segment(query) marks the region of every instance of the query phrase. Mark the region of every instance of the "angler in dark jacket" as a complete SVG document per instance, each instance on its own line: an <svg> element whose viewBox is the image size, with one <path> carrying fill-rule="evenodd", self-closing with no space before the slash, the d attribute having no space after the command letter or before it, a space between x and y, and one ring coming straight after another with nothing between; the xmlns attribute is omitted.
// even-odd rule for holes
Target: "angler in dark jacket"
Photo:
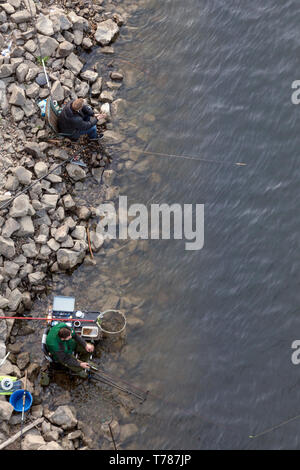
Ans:
<svg viewBox="0 0 300 470"><path fill-rule="evenodd" d="M94 348L92 344L84 342L86 341L75 333L74 329L69 328L66 324L61 322L51 328L47 336L46 343L48 351L52 354L54 360L60 363L66 367L84 377L87 376L83 369L89 369L89 364L76 359L73 354L74 352L83 353L81 352L89 353L93 352Z"/></svg>
<svg viewBox="0 0 300 470"><path fill-rule="evenodd" d="M97 121L106 116L102 114L95 114L91 107L84 104L84 100L81 98L75 100L71 101L64 106L58 118L58 124L59 132L69 134L72 139L76 140L82 135L87 134L90 139L98 139L97 130Z"/></svg>

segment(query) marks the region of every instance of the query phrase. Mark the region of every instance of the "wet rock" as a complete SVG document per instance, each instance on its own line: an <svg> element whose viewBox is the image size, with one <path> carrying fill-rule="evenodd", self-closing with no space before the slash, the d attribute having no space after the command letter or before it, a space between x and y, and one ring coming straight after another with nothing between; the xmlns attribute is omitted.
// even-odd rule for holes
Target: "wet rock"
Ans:
<svg viewBox="0 0 300 470"><path fill-rule="evenodd" d="M138 428L135 424L131 423L130 424L126 424L121 426L120 429L120 434L119 439L122 443L126 440L130 438L138 432Z"/></svg>
<svg viewBox="0 0 300 470"><path fill-rule="evenodd" d="M68 174L74 181L78 181L83 180L86 176L86 174L83 168L77 165L72 164L68 164L66 167L66 170Z"/></svg>
<svg viewBox="0 0 300 470"><path fill-rule="evenodd" d="M91 244L93 251L97 252L101 248L104 243L104 236L101 234L94 231L90 231L90 238Z"/></svg>
<svg viewBox="0 0 300 470"><path fill-rule="evenodd" d="M110 44L117 36L119 32L119 28L118 26L113 20L109 19L100 23L99 24L95 33L95 39L100 45L105 46Z"/></svg>
<svg viewBox="0 0 300 470"><path fill-rule="evenodd" d="M50 414L49 419L51 423L60 427L65 430L69 430L73 429L77 425L77 421L76 417L70 407L66 405L62 405L57 408L54 412Z"/></svg>
<svg viewBox="0 0 300 470"><path fill-rule="evenodd" d="M86 82L92 83L96 82L96 81L98 77L98 73L94 71L90 70L85 70L87 71L82 72L80 76L81 76L82 79L88 81Z"/></svg>
<svg viewBox="0 0 300 470"><path fill-rule="evenodd" d="M84 259L85 253L84 251L78 251L78 252L68 249L59 249L57 253L57 259L58 267L63 270L68 270L72 269L78 264L82 263L83 259Z"/></svg>

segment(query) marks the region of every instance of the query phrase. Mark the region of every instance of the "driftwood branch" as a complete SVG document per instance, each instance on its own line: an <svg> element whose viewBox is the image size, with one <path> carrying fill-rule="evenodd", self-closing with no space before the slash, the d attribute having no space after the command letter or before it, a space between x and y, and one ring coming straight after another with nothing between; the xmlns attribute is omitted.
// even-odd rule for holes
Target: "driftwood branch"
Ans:
<svg viewBox="0 0 300 470"><path fill-rule="evenodd" d="M21 431L20 431L6 441L0 444L0 450L4 449L6 447L18 439L21 435ZM44 421L44 418L39 418L24 428L22 434L24 434L31 429L36 426L40 424Z"/></svg>

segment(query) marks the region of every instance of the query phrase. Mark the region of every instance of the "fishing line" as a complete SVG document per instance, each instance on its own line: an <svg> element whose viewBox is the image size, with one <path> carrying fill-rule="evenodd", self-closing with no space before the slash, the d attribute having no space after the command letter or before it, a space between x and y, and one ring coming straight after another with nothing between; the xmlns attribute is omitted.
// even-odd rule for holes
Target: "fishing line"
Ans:
<svg viewBox="0 0 300 470"><path fill-rule="evenodd" d="M130 152L142 153L143 154L158 156L172 157L176 158L193 160L203 162L213 163L227 165L245 166L248 164L241 162L229 162L217 160L212 160L200 158L198 157L199 156L170 154L157 152L143 150L141 149L130 149Z"/></svg>
<svg viewBox="0 0 300 470"><path fill-rule="evenodd" d="M249 435L250 440L251 439L254 439L261 436L271 432L276 429L277 429L282 426L299 418L300 418L300 414L298 414L298 415L283 422L279 423L279 424L267 429L264 431L255 435Z"/></svg>

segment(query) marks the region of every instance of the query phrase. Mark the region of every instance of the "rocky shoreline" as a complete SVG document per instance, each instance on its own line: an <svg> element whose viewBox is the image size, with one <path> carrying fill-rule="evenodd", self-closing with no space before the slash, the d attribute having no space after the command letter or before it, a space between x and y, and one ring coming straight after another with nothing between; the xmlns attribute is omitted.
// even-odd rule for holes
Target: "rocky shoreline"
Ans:
<svg viewBox="0 0 300 470"><path fill-rule="evenodd" d="M44 418L39 430L34 429L25 435L21 444L23 450L67 450L97 448L88 425L76 419L76 409L64 403L52 411L40 401L40 385L35 383L40 370L40 364L30 362L30 353L21 352L20 344L10 337L15 327L14 315L29 312L35 299L46 298L54 275L71 272L84 262L94 264L93 253L105 248L104 238L93 229L89 230L89 222L96 214L96 208L82 202L79 206L72 191L82 189L87 178L92 176L101 187L104 202L112 200L119 189L112 185L115 173L109 166L110 159L104 142L118 143L118 136L113 131L111 115L116 113L123 103L115 97L124 76L120 70L112 68L104 71L96 64L90 69L86 69L84 55L96 46L106 55L113 55L113 44L127 18L126 8L111 1L98 0L88 1L67 1L0 0L0 52L4 51L0 58L0 315L11 316L9 320L0 320L0 362L10 350L11 356L0 369L0 375L12 375L20 379L27 369L29 382L27 388L34 397L31 418ZM82 97L98 112L106 114L106 118L99 122L99 130L104 131L103 145L89 144L84 136L78 143L54 141L37 104L50 95L40 58L45 60L50 82L52 98L61 105L71 99ZM13 409L4 396L0 396L0 445L18 430L21 418ZM110 424L117 438L123 439L137 432L136 425L129 423L123 427L115 420ZM108 424L104 422L102 431L110 446L111 436ZM68 161L74 155L87 165L82 167ZM57 170L52 171L58 164L65 162ZM33 27L32 16L37 19ZM35 26L38 34L38 42L35 32ZM105 82L103 75L109 76Z"/></svg>

